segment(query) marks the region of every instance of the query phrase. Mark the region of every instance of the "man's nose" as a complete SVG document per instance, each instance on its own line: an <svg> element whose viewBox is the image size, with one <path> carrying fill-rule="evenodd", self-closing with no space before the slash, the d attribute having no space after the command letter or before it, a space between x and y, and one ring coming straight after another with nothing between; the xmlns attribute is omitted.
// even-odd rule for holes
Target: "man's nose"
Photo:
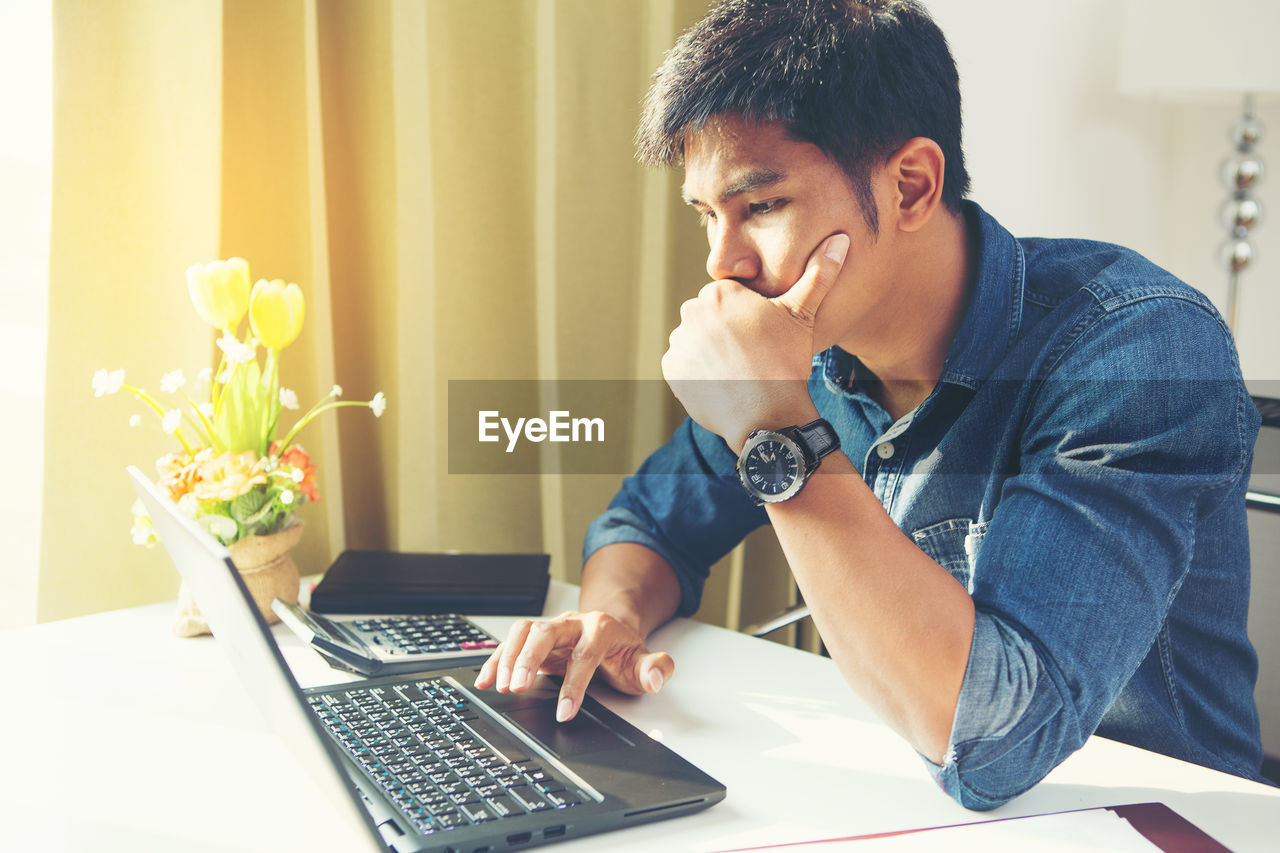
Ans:
<svg viewBox="0 0 1280 853"><path fill-rule="evenodd" d="M760 275L760 259L755 247L734 230L725 228L717 232L710 232L709 242L710 246L706 266L707 273L712 280L733 279L748 285Z"/></svg>

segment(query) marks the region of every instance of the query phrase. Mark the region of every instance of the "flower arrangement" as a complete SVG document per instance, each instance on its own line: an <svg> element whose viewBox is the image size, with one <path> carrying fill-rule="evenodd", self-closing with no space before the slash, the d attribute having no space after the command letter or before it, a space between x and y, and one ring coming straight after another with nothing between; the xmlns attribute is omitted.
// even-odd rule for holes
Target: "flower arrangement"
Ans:
<svg viewBox="0 0 1280 853"><path fill-rule="evenodd" d="M277 439L282 410L299 410L296 393L280 385L279 355L301 332L306 307L299 285L278 280L259 280L250 288L248 263L241 258L192 266L185 272L191 299L200 317L222 333L216 344L221 352L219 366L200 371L194 397L181 369L162 375L160 391L176 402L172 405L138 387L126 383L123 369L96 371L91 383L96 397L128 391L159 417L161 429L179 442L182 450L164 455L156 462L160 485L180 508L226 546L252 535L268 535L296 525L296 510L307 502L319 500L316 467L295 437L320 414L341 407L367 407L380 418L388 405L382 391L367 401L341 401L342 388L337 385ZM148 547L157 541L150 520L140 502L134 504L133 540ZM251 335L242 340L237 331L247 313ZM139 426L143 419L135 413L129 425ZM266 350L260 365L258 347Z"/></svg>

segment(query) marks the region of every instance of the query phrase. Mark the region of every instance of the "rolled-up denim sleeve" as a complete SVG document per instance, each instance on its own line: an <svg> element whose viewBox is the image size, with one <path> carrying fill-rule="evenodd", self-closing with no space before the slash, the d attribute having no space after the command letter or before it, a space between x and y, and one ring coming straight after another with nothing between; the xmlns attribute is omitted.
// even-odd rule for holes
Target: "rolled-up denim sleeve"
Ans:
<svg viewBox="0 0 1280 853"><path fill-rule="evenodd" d="M650 455L635 474L627 477L606 511L590 523L584 540L583 561L602 546L623 542L642 544L659 554L674 570L682 592L678 615L688 616L697 611L709 569L752 530L769 521L763 510L752 503L740 485L734 469L735 457L721 438L686 418L667 443Z"/></svg>
<svg viewBox="0 0 1280 853"><path fill-rule="evenodd" d="M1031 787L1086 741L1154 645L1171 605L1192 565L1197 521L1239 497L1257 427L1256 414L1242 385L1227 332L1215 315L1177 300L1157 300L1121 307L1124 317L1105 316L1063 351L1052 378L1036 384L1022 439L1019 469L1005 481L1002 497L971 556L975 627L943 765L927 763L942 789L967 808L992 809Z"/></svg>

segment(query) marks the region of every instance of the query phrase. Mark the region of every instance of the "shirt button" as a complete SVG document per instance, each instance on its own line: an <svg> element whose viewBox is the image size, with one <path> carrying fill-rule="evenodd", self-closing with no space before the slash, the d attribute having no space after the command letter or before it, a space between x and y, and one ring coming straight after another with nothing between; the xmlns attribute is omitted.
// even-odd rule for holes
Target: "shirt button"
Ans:
<svg viewBox="0 0 1280 853"><path fill-rule="evenodd" d="M893 444L887 441L880 444L876 447L876 454L882 459L886 460L892 457L895 451Z"/></svg>

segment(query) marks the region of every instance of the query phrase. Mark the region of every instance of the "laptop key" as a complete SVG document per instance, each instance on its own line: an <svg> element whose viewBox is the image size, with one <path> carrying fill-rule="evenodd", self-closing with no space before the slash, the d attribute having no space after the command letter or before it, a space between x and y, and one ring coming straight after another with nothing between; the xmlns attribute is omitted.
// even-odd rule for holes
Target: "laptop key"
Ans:
<svg viewBox="0 0 1280 853"><path fill-rule="evenodd" d="M440 785L440 789L443 793L451 795L469 790L470 786L466 785L466 783L460 780L443 783L445 784Z"/></svg>
<svg viewBox="0 0 1280 853"><path fill-rule="evenodd" d="M464 816L455 809L434 813L436 823L440 828L446 830L468 825L468 822Z"/></svg>
<svg viewBox="0 0 1280 853"><path fill-rule="evenodd" d="M518 802L509 796L503 795L498 795L486 798L486 803L493 812L500 817L505 817L517 814L525 814L524 808L519 805Z"/></svg>
<svg viewBox="0 0 1280 853"><path fill-rule="evenodd" d="M521 786L508 789L507 793L527 811L534 812L546 810L553 807L538 793L528 786Z"/></svg>
<svg viewBox="0 0 1280 853"><path fill-rule="evenodd" d="M481 823L493 820L495 819L495 815L487 809L485 805L479 803L462 805L461 810L466 817L473 823Z"/></svg>
<svg viewBox="0 0 1280 853"><path fill-rule="evenodd" d="M548 801L556 808L567 808L575 806L583 802L583 799L573 792L563 790L556 792L546 792L545 795Z"/></svg>
<svg viewBox="0 0 1280 853"><path fill-rule="evenodd" d="M471 763L470 765L459 768L456 772L470 783L474 785L482 781L489 781L491 777L484 769Z"/></svg>

